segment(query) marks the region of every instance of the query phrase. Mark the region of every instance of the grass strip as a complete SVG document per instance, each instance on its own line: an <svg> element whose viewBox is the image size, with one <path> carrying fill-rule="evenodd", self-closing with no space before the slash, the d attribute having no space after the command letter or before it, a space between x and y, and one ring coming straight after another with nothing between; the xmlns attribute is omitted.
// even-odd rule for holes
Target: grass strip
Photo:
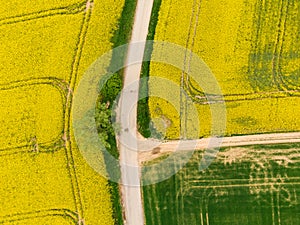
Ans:
<svg viewBox="0 0 300 225"><path fill-rule="evenodd" d="M108 151L114 158L119 159L119 152L117 146L114 132L110 132L113 130L111 122L111 108L112 104L122 89L123 83L123 70L120 70L113 75L107 82L102 90L101 89L98 105L102 111L102 120L104 115L108 115L107 126L111 126L103 128L100 139L104 137ZM137 0L125 0L124 8L123 9L122 14L119 20L117 29L115 31L111 40L113 44L113 48L129 43L131 37L131 33L133 24ZM109 180L108 182L110 187L112 206L113 204L113 217L115 221L115 225L123 225L122 208L120 200L119 184ZM116 55L112 54L111 67L113 67L113 64L120 60L123 64L126 58L126 54L122 55ZM116 170L112 171L107 171L109 176L120 176L120 172L119 165L116 165ZM105 155L104 156L105 162L107 165L111 163ZM103 107L105 104L108 108ZM106 111L103 115L103 110ZM110 69L108 67L108 72ZM101 113L99 110L98 113ZM97 119L97 113L96 116Z"/></svg>
<svg viewBox="0 0 300 225"><path fill-rule="evenodd" d="M148 104L148 96L147 98L141 99L139 100L138 104L137 115L138 131L146 138L151 136L151 132L150 127L151 121ZM162 0L154 0L150 22L148 30L147 40L154 40L154 39L156 28L158 21L159 12ZM148 92L148 80L150 69L150 62L143 62L142 67L141 74L141 78L145 78L140 82L140 87L139 94L142 95L147 96ZM148 57L151 56L153 48L151 47L146 48L144 57Z"/></svg>

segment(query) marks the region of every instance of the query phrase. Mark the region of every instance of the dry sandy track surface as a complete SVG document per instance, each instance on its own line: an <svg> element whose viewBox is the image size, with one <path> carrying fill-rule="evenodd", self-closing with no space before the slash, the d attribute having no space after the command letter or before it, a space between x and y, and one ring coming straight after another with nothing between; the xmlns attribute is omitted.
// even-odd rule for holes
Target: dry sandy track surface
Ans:
<svg viewBox="0 0 300 225"><path fill-rule="evenodd" d="M145 46L145 43L137 48L135 46L129 45L127 56L127 63L134 61L140 61L139 63L126 67L124 71L124 82L123 89L124 91L121 96L119 104L119 110L117 113L117 117L121 125L122 129L118 137L118 143L120 154L121 178L121 194L125 220L124 223L127 225L142 225L145 223L140 184L140 170L137 151L135 151L137 144L136 130L137 130L136 120L137 116L137 105L134 103L137 102L139 90L138 82L140 78L141 69ZM138 42L146 41L153 3L153 0L138 0L137 5L130 44Z"/></svg>
<svg viewBox="0 0 300 225"><path fill-rule="evenodd" d="M159 142L156 140L152 140L153 143L156 142L155 146L156 151L153 151L154 144L146 146L140 146L145 151L139 152L139 158L140 164L147 161L155 159L163 155L177 151L205 150L208 146L212 148L217 147L231 147L238 146L261 145L275 144L294 143L300 143L300 132L293 132L289 133L280 133L262 134L250 135L227 137L216 139L210 143L211 138L205 138L197 140L178 140L163 142ZM143 143L146 143L144 139ZM180 143L180 148L178 147Z"/></svg>

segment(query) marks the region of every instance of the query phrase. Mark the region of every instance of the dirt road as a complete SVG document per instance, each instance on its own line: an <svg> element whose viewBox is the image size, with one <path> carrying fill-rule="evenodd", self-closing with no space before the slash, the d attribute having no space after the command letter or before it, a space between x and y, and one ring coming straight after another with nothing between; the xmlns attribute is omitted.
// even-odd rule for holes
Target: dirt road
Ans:
<svg viewBox="0 0 300 225"><path fill-rule="evenodd" d="M126 67L124 71L124 79L123 92L120 99L119 109L117 117L121 125L122 129L118 137L118 143L120 154L121 178L122 187L121 188L121 195L125 219L124 223L127 225L144 225L144 215L140 184L140 169L138 160L137 143L137 139L136 135L137 127L136 121L137 115L137 107L136 102L138 101L139 83L141 69L145 46L145 44L141 44L139 45L129 45L127 56L127 64L139 61L139 63ZM152 8L153 4L153 0L138 0L130 44L137 42L146 41Z"/></svg>
<svg viewBox="0 0 300 225"><path fill-rule="evenodd" d="M156 140L156 153L149 147L154 146L150 144L147 150L147 146L143 146L143 152L140 152L139 157L140 163L155 159L165 154L174 152L175 150L186 151L190 151L194 149L199 150L203 150L208 147L213 148L218 146L223 147L239 146L260 145L274 144L295 143L300 143L300 132L293 132L289 133L281 133L261 134L240 136L226 137L219 139L214 139L213 142L211 138L205 138L197 140L178 140L170 141L159 143ZM178 148L180 142L180 150Z"/></svg>

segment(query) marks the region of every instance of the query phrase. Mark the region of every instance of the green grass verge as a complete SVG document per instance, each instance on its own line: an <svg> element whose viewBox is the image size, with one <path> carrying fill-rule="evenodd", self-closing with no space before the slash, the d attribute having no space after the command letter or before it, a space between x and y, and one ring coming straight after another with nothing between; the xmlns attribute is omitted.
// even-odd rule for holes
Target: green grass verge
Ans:
<svg viewBox="0 0 300 225"><path fill-rule="evenodd" d="M126 44L130 41L131 33L137 0L125 0L125 4L122 13L121 17L118 23L118 27L115 32L111 40L113 44L113 48ZM107 82L104 87L101 91L101 96L98 100L103 104L110 103L110 106L107 110L107 114L111 116L111 105L118 95L122 88L123 70L121 70L114 74ZM122 209L120 199L119 184L111 181L109 183L111 194L111 198L113 206L113 216L115 220L115 225L123 225ZM119 153L116 142L115 135L116 134L108 132L107 135L106 141L109 147L108 150L111 155L115 158L119 158ZM117 59L124 63L126 55L125 54L121 56L119 55L112 55L112 62L116 62ZM107 171L109 176L116 176L116 170L119 176L118 164L115 171ZM106 164L110 164L111 163L105 155L104 156ZM107 126L111 126L110 121ZM105 129L109 131L109 128Z"/></svg>
<svg viewBox="0 0 300 225"><path fill-rule="evenodd" d="M148 103L148 98L144 98L144 99L139 100L138 104L137 115L138 131L145 137L149 137L151 136L150 125L151 118L150 117ZM154 0L154 2L152 10L151 18L148 31L147 40L154 40L155 32L158 20L159 11L161 3L162 0ZM143 95L148 94L148 88L147 79L149 75L150 62L145 62L142 64L141 77L142 78L146 78L140 84L140 95L143 94ZM152 48L147 48L145 52L145 56L148 56L152 54Z"/></svg>

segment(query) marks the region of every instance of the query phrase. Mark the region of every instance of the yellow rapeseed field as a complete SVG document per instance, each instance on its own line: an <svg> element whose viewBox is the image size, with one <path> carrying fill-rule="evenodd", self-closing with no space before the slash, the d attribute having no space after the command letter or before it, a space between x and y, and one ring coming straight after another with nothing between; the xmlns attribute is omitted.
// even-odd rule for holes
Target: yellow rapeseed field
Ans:
<svg viewBox="0 0 300 225"><path fill-rule="evenodd" d="M0 80L1 84L6 84L10 82L38 78L46 78L48 77L55 78L67 81L70 76L72 67L71 67L74 56L77 43L77 36L78 36L82 20L83 14L81 13L74 15L58 15L43 19L33 19L28 21L0 26L1 37L0 48L1 46L0 58L0 62L2 66L0 70ZM68 41L66 45L66 40Z"/></svg>
<svg viewBox="0 0 300 225"><path fill-rule="evenodd" d="M291 1L269 0L265 1L255 0L247 1L239 0L235 1L225 0L190 0L186 1L170 0L164 0L161 4L155 35L155 40L172 42L183 46L197 54L209 67L216 78L223 93L227 109L227 124L226 135L287 131L298 131L300 127L300 121L296 119L300 116L298 95L300 87L299 65L300 61L299 53L300 49L299 28L300 5L299 1ZM157 76L166 78L183 85L187 93L195 103L199 113L199 121L201 126L200 137L206 136L210 134L211 117L208 105L202 105L198 98L204 95L200 87L186 74L174 67L157 63L150 63L150 76ZM151 118L164 118L169 121L166 137L171 139L180 137L180 111L174 112L169 110L165 102L161 100L150 98L149 103ZM187 115L189 121L197 121L195 115L189 115L189 107L182 99L181 104L186 114L181 116L181 118ZM182 60L188 69L192 59L188 53ZM150 84L149 88L153 95L154 87ZM178 98L180 93L178 89L178 92L173 92ZM196 76L201 76L200 70Z"/></svg>
<svg viewBox="0 0 300 225"><path fill-rule="evenodd" d="M109 182L89 167L80 154L73 136L71 116L72 96L81 77L88 66L104 53L112 48L111 39L124 5L124 0L85 1L75 0L60 1L56 0L19 2L20 1L0 1L0 65L0 95L1 99L0 106L0 178L0 224L10 225L29 224L43 225L50 224L113 225L114 221Z"/></svg>
<svg viewBox="0 0 300 225"><path fill-rule="evenodd" d="M10 87L8 86L9 89L4 89L0 90L1 105L0 106L1 115L0 132L0 141L1 149L14 148L18 148L23 147L37 143L41 145L48 145L56 142L61 139L61 134L63 131L63 106L65 102L64 96L56 88L50 84L34 84L26 86ZM26 84L26 82L20 82L16 85Z"/></svg>
<svg viewBox="0 0 300 225"><path fill-rule="evenodd" d="M1 19L5 19L10 18L14 20L18 19L21 15L22 16L30 14L37 14L42 12L45 11L55 10L65 8L75 8L79 5L85 4L85 1L81 0L66 0L62 1L58 0L46 0L48 1L41 0L37 0L33 3L35 4L30 4L30 2L24 2L24 4L18 4L21 3L17 0L13 0L9 1L1 1L1 5L0 9Z"/></svg>

